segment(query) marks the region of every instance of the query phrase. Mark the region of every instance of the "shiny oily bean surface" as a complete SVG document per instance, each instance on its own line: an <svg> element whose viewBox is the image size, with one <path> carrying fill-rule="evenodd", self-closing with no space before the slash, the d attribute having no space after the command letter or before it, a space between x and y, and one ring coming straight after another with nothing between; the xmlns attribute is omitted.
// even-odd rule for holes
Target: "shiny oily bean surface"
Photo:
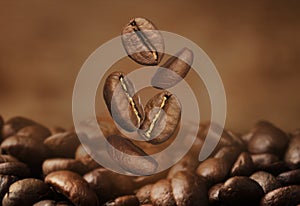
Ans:
<svg viewBox="0 0 300 206"><path fill-rule="evenodd" d="M265 193L267 193L280 187L281 187L281 185L277 179L271 174L263 171L258 171L251 175L250 178L254 180L259 183L260 187L261 186Z"/></svg>
<svg viewBox="0 0 300 206"><path fill-rule="evenodd" d="M55 158L53 159L48 159L44 161L42 167L44 176L45 175L47 175L52 172L62 170L67 170L75 172L81 175L85 174L88 170L85 166L81 161L68 158Z"/></svg>
<svg viewBox="0 0 300 206"><path fill-rule="evenodd" d="M295 169L297 170L293 170L282 173L277 176L277 180L283 185L300 185L300 169Z"/></svg>
<svg viewBox="0 0 300 206"><path fill-rule="evenodd" d="M151 187L151 191L150 195L152 204L156 206L162 205L169 206L175 206L176 204L173 194L171 185L170 180L165 179L161 179L163 180L160 180Z"/></svg>
<svg viewBox="0 0 300 206"><path fill-rule="evenodd" d="M23 128L18 131L17 134L19 136L23 136L32 138L38 140L42 141L47 138L47 137L51 135L50 130L47 128L39 124L33 124L35 125L30 125Z"/></svg>
<svg viewBox="0 0 300 206"><path fill-rule="evenodd" d="M138 206L140 205L138 200L136 196L132 195L128 195L126 196L122 196L117 198L112 202L106 203L105 206Z"/></svg>
<svg viewBox="0 0 300 206"><path fill-rule="evenodd" d="M99 204L98 199L95 193L90 187L86 181L79 175L73 172L67 171L55 171L57 172L53 172L46 176L45 181L48 184L55 188L56 191L63 194L65 196L76 206L80 206L93 205L98 206Z"/></svg>
<svg viewBox="0 0 300 206"><path fill-rule="evenodd" d="M14 135L22 128L27 126L37 124L34 121L24 117L17 116L12 118L8 120L7 120L3 126L2 131L2 137L5 138L9 137L10 136Z"/></svg>
<svg viewBox="0 0 300 206"><path fill-rule="evenodd" d="M161 60L164 54L164 43L163 38L161 34L157 29L152 22L144 18L139 17L131 19L129 23L125 26L122 32L122 42L125 49L130 58L140 64L145 65L157 65Z"/></svg>
<svg viewBox="0 0 300 206"><path fill-rule="evenodd" d="M166 89L167 89L174 86L182 80L188 73L193 62L193 53L190 49L186 48L183 48L177 53L173 56L168 59L157 71L151 80L151 85L157 88Z"/></svg>
<svg viewBox="0 0 300 206"><path fill-rule="evenodd" d="M133 131L139 128L143 120L143 109L138 95L135 95L135 90L133 85L131 81L121 72L114 72L108 76L105 82L103 90L103 96L107 107L115 122L119 124L122 128L128 131Z"/></svg>
<svg viewBox="0 0 300 206"><path fill-rule="evenodd" d="M175 131L179 123L181 115L181 106L176 96L166 91L165 91L156 95L150 99L147 103L145 107L145 118L143 123L139 131L143 138L153 144L159 144L168 140Z"/></svg>
<svg viewBox="0 0 300 206"><path fill-rule="evenodd" d="M209 203L212 205L220 205L219 194L219 192L223 184L224 183L219 183L215 185L214 185L209 189L208 193Z"/></svg>
<svg viewBox="0 0 300 206"><path fill-rule="evenodd" d="M19 178L15 176L11 175L6 175L0 174L0 199L2 200L4 196L8 191L10 185L19 180Z"/></svg>
<svg viewBox="0 0 300 206"><path fill-rule="evenodd" d="M21 162L17 162L18 161L14 162L5 162L0 164L0 174L5 175L13 175L19 177L29 177L30 173L30 171L29 167L25 164Z"/></svg>
<svg viewBox="0 0 300 206"><path fill-rule="evenodd" d="M138 190L136 193L136 197L137 197L141 205L142 204L150 204L151 202L151 192L153 184L148 184L144 186L139 189Z"/></svg>
<svg viewBox="0 0 300 206"><path fill-rule="evenodd" d="M251 157L249 153L246 152L242 152L238 157L236 161L231 169L230 174L232 176L248 176L252 174L254 170L254 165Z"/></svg>
<svg viewBox="0 0 300 206"><path fill-rule="evenodd" d="M284 159L287 164L288 164L290 168L294 169L298 168L300 169L300 134L298 134L293 137L292 138L289 143L288 147L286 151Z"/></svg>
<svg viewBox="0 0 300 206"><path fill-rule="evenodd" d="M155 173L156 170L158 166L158 163L151 157L146 154L142 149L138 147L129 140L117 135L109 136L107 140L109 144L107 146L108 152L111 158L116 162L124 169L135 174L146 175Z"/></svg>

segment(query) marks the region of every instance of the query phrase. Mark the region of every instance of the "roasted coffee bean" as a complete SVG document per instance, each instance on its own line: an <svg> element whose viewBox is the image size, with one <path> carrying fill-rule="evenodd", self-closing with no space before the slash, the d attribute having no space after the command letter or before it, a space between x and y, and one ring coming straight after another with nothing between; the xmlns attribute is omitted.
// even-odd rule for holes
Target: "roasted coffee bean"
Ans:
<svg viewBox="0 0 300 206"><path fill-rule="evenodd" d="M5 138L14 135L22 128L27 126L36 124L37 123L29 119L22 117L17 116L10 119L6 122L5 123L2 129L2 137Z"/></svg>
<svg viewBox="0 0 300 206"><path fill-rule="evenodd" d="M219 192L219 198L222 204L231 205L256 205L264 194L263 190L259 184L255 181L247 177L241 176L236 176L227 180L221 188Z"/></svg>
<svg viewBox="0 0 300 206"><path fill-rule="evenodd" d="M256 181L261 186L265 193L267 193L271 191L280 187L281 187L281 185L273 175L269 173L262 171L258 171L251 175L250 178Z"/></svg>
<svg viewBox="0 0 300 206"><path fill-rule="evenodd" d="M83 157L85 158L81 158L77 160L80 161L84 166L87 170L87 172L89 172L95 169L102 167L102 166L91 157Z"/></svg>
<svg viewBox="0 0 300 206"><path fill-rule="evenodd" d="M264 154L255 154L251 155L252 160L257 171L258 170L264 170L266 168L270 165L279 161L279 159L277 155L266 153L262 153Z"/></svg>
<svg viewBox="0 0 300 206"><path fill-rule="evenodd" d="M0 164L0 174L5 175L11 175L19 177L29 177L30 173L30 170L27 165L21 162L5 162Z"/></svg>
<svg viewBox="0 0 300 206"><path fill-rule="evenodd" d="M62 194L68 198L75 206L79 206L92 205L98 206L99 204L97 196L94 191L90 188L89 184L79 175L73 172L67 171L55 171L57 172L53 172L46 176L45 181L46 183L51 185L58 192Z"/></svg>
<svg viewBox="0 0 300 206"><path fill-rule="evenodd" d="M287 166L286 162L282 161L276 161L278 162L271 163L271 164L266 166L264 169L264 171L268 172L276 176L281 173L288 171L289 169L288 164Z"/></svg>
<svg viewBox="0 0 300 206"><path fill-rule="evenodd" d="M98 197L101 197L101 202L104 202L115 198L119 196L133 194L133 192L136 187L133 182L132 178L129 176L118 174L104 168L98 168L86 174L85 174L83 178L87 181L90 186L96 193Z"/></svg>
<svg viewBox="0 0 300 206"><path fill-rule="evenodd" d="M300 185L300 169L295 169L297 170L293 170L282 173L279 175L278 175L276 179L283 185Z"/></svg>
<svg viewBox="0 0 300 206"><path fill-rule="evenodd" d="M29 137L15 136L11 136L3 141L1 145L2 152L11 155L15 157L21 161L26 163L30 165L40 164L48 155L47 149L44 144L37 140L33 139Z"/></svg>
<svg viewBox="0 0 300 206"><path fill-rule="evenodd" d="M208 181L208 185L211 185L224 181L226 177L227 177L231 166L228 162L223 160L224 159L216 158L208 158L199 165L196 171L196 173L200 176L204 178Z"/></svg>
<svg viewBox="0 0 300 206"><path fill-rule="evenodd" d="M19 160L14 157L10 155L6 155L2 154L1 156L0 154L0 163L9 162L18 162Z"/></svg>
<svg viewBox="0 0 300 206"><path fill-rule="evenodd" d="M286 147L288 143L288 138L286 134L283 131L276 127L272 124L268 122L260 122L258 128L257 128L248 144L248 150L252 153L260 154L261 153L272 153L277 155L281 157L284 153Z"/></svg>
<svg viewBox="0 0 300 206"><path fill-rule="evenodd" d="M161 60L164 54L164 43L163 38L161 34L157 29L152 22L144 18L135 18L131 19L129 23L125 27L122 32L122 42L125 49L129 57L138 63L144 65L157 65Z"/></svg>
<svg viewBox="0 0 300 206"><path fill-rule="evenodd" d="M8 192L9 186L18 180L19 180L19 178L15 176L11 175L6 175L0 174L0 199L2 200L5 194Z"/></svg>
<svg viewBox="0 0 300 206"><path fill-rule="evenodd" d="M18 205L27 206L31 206L38 201L47 198L51 197L53 195L51 190L50 189L47 184L40 180L31 178L26 179L20 180L12 184L9 188L9 190L4 197L2 201L2 205L5 206L20 206Z"/></svg>
<svg viewBox="0 0 300 206"><path fill-rule="evenodd" d="M59 126L54 126L56 127L51 127L49 128L51 135L53 135L58 133L62 133L66 132L66 128L65 130L64 128Z"/></svg>
<svg viewBox="0 0 300 206"><path fill-rule="evenodd" d="M231 166L235 161L236 161L238 157L241 152L240 148L235 146L226 146L219 149L214 156L214 158L224 159L222 160L225 161Z"/></svg>
<svg viewBox="0 0 300 206"><path fill-rule="evenodd" d="M296 134L290 141L288 147L286 151L284 159L287 164L288 164L290 168L295 169L300 168L300 134Z"/></svg>
<svg viewBox="0 0 300 206"><path fill-rule="evenodd" d="M33 124L35 125L31 125L24 127L18 131L16 135L19 136L23 136L32 138L37 140L44 141L47 137L51 135L50 130L47 128L39 124Z"/></svg>
<svg viewBox="0 0 300 206"><path fill-rule="evenodd" d="M219 192L221 188L223 185L223 183L219 183L213 186L209 189L208 194L209 203L212 205L220 205L219 194Z"/></svg>
<svg viewBox="0 0 300 206"><path fill-rule="evenodd" d="M52 172L62 170L67 170L75 172L81 175L85 174L88 170L83 163L78 160L76 160L68 158L56 158L52 159L48 159L44 161L42 167L44 176L45 175L47 175Z"/></svg>
<svg viewBox="0 0 300 206"><path fill-rule="evenodd" d="M184 79L187 74L188 73L193 62L193 53L190 49L186 48L183 48L177 53L173 56L168 59L157 71L151 80L151 85L154 87L163 89L167 89L174 86L178 83L183 79Z"/></svg>
<svg viewBox="0 0 300 206"><path fill-rule="evenodd" d="M168 170L164 170L166 171L159 172L151 175L139 176L138 176L133 179L134 183L137 187L141 187L147 184L152 184L156 182L161 179L166 178L167 174L168 174Z"/></svg>
<svg viewBox="0 0 300 206"><path fill-rule="evenodd" d="M139 128L143 120L143 109L139 97L135 92L134 87L132 83L123 73L119 72L114 72L108 76L105 82L103 90L103 95L108 109L114 120L124 129L128 131L133 131Z"/></svg>
<svg viewBox="0 0 300 206"><path fill-rule="evenodd" d="M157 162L151 157L146 154L142 149L138 147L129 140L117 135L113 135L113 136L108 137L107 142L108 140L109 145L107 145L108 152L111 158L115 161L124 169L135 174L145 175L154 174L158 166Z"/></svg>
<svg viewBox="0 0 300 206"><path fill-rule="evenodd" d="M53 157L58 157L73 158L76 150L79 145L80 145L80 142L75 132L65 132L61 133L58 133L51 136L47 138L44 142L44 143Z"/></svg>
<svg viewBox="0 0 300 206"><path fill-rule="evenodd" d="M2 130L4 123L4 121L1 115L0 116L0 140L2 140Z"/></svg>
<svg viewBox="0 0 300 206"><path fill-rule="evenodd" d="M136 192L136 196L138 199L141 205L142 204L150 204L151 202L151 192L153 184L150 184L146 185L142 187Z"/></svg>
<svg viewBox="0 0 300 206"><path fill-rule="evenodd" d="M65 201L56 202L55 200L44 200L40 201L34 204L33 206L72 206L74 205L70 203Z"/></svg>
<svg viewBox="0 0 300 206"><path fill-rule="evenodd" d="M138 200L136 196L132 195L126 195L128 196L124 196L116 198L114 201L111 201L103 205L106 206L138 206L140 205Z"/></svg>
<svg viewBox="0 0 300 206"><path fill-rule="evenodd" d="M232 176L249 176L254 170L254 165L251 156L246 152L242 152L238 157L236 161L231 169L230 174Z"/></svg>
<svg viewBox="0 0 300 206"><path fill-rule="evenodd" d="M150 195L152 204L156 206L163 205L168 206L172 206L176 205L176 202L173 195L172 188L170 180L164 179L163 179L159 181L152 186Z"/></svg>
<svg viewBox="0 0 300 206"><path fill-rule="evenodd" d="M141 126L139 131L143 138L147 140L153 144L159 144L168 140L170 136L174 133L177 127L181 117L181 106L176 96L166 91L165 91L156 95L150 99L147 103L145 107L145 119Z"/></svg>
<svg viewBox="0 0 300 206"><path fill-rule="evenodd" d="M196 168L198 167L199 163L197 159L189 155L183 158L177 163L169 170L167 178L170 179L178 172L181 171L186 171L195 172Z"/></svg>
<svg viewBox="0 0 300 206"><path fill-rule="evenodd" d="M262 206L272 206L291 205L295 205L300 204L300 185L291 185L293 186L288 186L279 188L268 193L261 199L260 204Z"/></svg>

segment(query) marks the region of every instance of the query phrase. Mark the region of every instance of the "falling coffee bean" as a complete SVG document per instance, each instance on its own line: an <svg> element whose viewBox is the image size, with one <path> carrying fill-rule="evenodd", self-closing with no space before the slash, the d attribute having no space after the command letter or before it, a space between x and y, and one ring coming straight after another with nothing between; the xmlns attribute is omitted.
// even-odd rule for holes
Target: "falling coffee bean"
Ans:
<svg viewBox="0 0 300 206"><path fill-rule="evenodd" d="M138 95L135 95L135 91L134 87L132 83L123 73L119 72L114 72L108 76L105 82L103 90L103 94L106 105L110 113L115 121L124 129L128 131L133 131L139 128L143 120L143 109Z"/></svg>
<svg viewBox="0 0 300 206"><path fill-rule="evenodd" d="M158 166L157 162L151 157L146 154L142 149L138 147L129 140L117 135L113 135L107 138L107 140L109 144L107 146L108 152L111 158L115 161L124 169L135 174L145 175L154 174Z"/></svg>
<svg viewBox="0 0 300 206"><path fill-rule="evenodd" d="M184 79L187 74L189 71L193 61L193 53L190 49L186 48L183 48L177 53L173 56L167 60L167 62L162 65L157 71L153 77L152 76L151 85L154 87L162 89L167 89L174 86L178 83L183 79Z"/></svg>
<svg viewBox="0 0 300 206"><path fill-rule="evenodd" d="M281 187L281 185L278 181L272 174L262 171L258 171L250 176L250 178L254 180L259 183L260 187L261 186L265 193L267 193L280 187Z"/></svg>
<svg viewBox="0 0 300 206"><path fill-rule="evenodd" d="M150 99L145 107L145 118L143 123L140 128L139 133L148 141L153 144L159 144L168 140L170 136L174 133L179 123L181 115L181 106L176 96L166 91L165 91L156 95Z"/></svg>
<svg viewBox="0 0 300 206"><path fill-rule="evenodd" d="M152 22L144 18L135 18L130 20L130 21L125 27L122 32L122 42L125 49L129 57L138 63L144 65L157 65L161 60L164 54L164 43L163 38L161 34L157 29Z"/></svg>

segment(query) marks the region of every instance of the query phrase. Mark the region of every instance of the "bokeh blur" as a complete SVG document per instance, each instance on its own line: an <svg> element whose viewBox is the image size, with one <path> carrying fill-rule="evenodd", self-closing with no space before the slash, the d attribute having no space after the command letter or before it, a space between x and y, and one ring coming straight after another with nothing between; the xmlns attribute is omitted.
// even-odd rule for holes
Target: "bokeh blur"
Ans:
<svg viewBox="0 0 300 206"><path fill-rule="evenodd" d="M29 117L49 126L61 125L68 128L72 125L72 92L76 77L83 63L92 52L103 43L120 34L122 27L133 17L142 16L151 20L159 29L176 33L190 39L200 46L210 57L215 64L223 80L227 96L228 109L226 126L239 132L246 131L252 124L261 119L267 119L286 130L292 130L300 127L300 1L283 1L275 0L253 1L199 1L195 0L185 1L176 0L152 1L131 0L123 1L82 1L50 0L36 1L32 0L24 1L10 1L0 0L0 113L6 119L16 115L21 115ZM203 112L202 119L208 119L209 107L208 97L203 90L203 96L199 97L204 102L202 106ZM187 78L192 78L190 73Z"/></svg>

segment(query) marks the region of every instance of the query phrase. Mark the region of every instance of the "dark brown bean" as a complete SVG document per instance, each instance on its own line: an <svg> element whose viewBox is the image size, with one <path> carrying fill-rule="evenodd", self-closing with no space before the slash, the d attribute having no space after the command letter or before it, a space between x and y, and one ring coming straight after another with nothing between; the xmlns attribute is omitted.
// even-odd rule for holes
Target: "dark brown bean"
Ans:
<svg viewBox="0 0 300 206"><path fill-rule="evenodd" d="M300 185L291 185L293 186L288 186L279 188L268 193L261 199L260 204L262 206L272 206L291 205L295 205L300 204Z"/></svg>
<svg viewBox="0 0 300 206"><path fill-rule="evenodd" d="M295 169L300 168L300 134L296 135L290 140L290 141L287 149L285 155L284 159L287 164L288 164L290 168Z"/></svg>
<svg viewBox="0 0 300 206"><path fill-rule="evenodd" d="M288 138L286 134L283 131L276 127L272 124L268 122L260 122L258 128L257 128L248 144L248 150L252 153L272 153L277 155L281 157L284 153L286 147L288 143Z"/></svg>
<svg viewBox="0 0 300 206"><path fill-rule="evenodd" d="M189 171L194 172L198 166L199 164L198 160L190 155L188 155L183 158L170 169L167 176L168 179L171 179L177 172L182 171Z"/></svg>
<svg viewBox="0 0 300 206"><path fill-rule="evenodd" d="M4 123L4 120L2 116L0 114L0 139L2 142L2 131Z"/></svg>
<svg viewBox="0 0 300 206"><path fill-rule="evenodd" d="M9 191L4 197L2 203L3 206L20 206L18 205L27 206L31 206L36 202L43 199L48 198L52 196L52 192L48 186L47 184L40 180L31 178L26 179L20 180L14 183L9 187Z"/></svg>
<svg viewBox="0 0 300 206"><path fill-rule="evenodd" d="M55 188L55 190L67 197L75 206L79 206L92 205L98 206L99 204L97 196L86 181L79 175L73 172L67 171L55 171L57 172L53 172L46 176L45 181L48 185L49 184Z"/></svg>
<svg viewBox="0 0 300 206"><path fill-rule="evenodd" d="M152 204L155 206L165 205L166 206L175 206L176 204L174 197L173 198L172 187L170 181L171 180L163 179L159 181L152 186L150 195Z"/></svg>
<svg viewBox="0 0 300 206"><path fill-rule="evenodd" d="M135 95L135 91L134 87L132 83L123 73L119 72L114 72L108 76L105 82L103 90L103 94L106 105L110 113L115 121L124 129L128 131L133 131L139 128L143 121L144 114L142 106L138 95Z"/></svg>
<svg viewBox="0 0 300 206"><path fill-rule="evenodd" d="M219 192L219 198L221 202L222 203L228 205L256 205L264 194L263 190L259 184L255 181L247 177L241 176L236 176L227 180L221 188Z"/></svg>
<svg viewBox="0 0 300 206"><path fill-rule="evenodd" d="M279 161L279 159L277 155L266 153L262 153L264 154L255 154L251 155L252 160L257 171L258 170L263 170L267 167L274 163Z"/></svg>
<svg viewBox="0 0 300 206"><path fill-rule="evenodd" d="M150 175L140 176L138 176L133 179L134 183L137 187L141 187L147 184L152 184L156 182L161 179L165 178L167 176L168 170L166 170L164 171Z"/></svg>
<svg viewBox="0 0 300 206"><path fill-rule="evenodd" d="M190 49L186 48L182 48L178 53L171 57L161 66L163 68L158 68L157 72L155 74L152 78L151 83L151 85L157 88L166 89L167 89L174 86L178 83L183 79L184 79L187 74L188 73L193 62L193 53Z"/></svg>
<svg viewBox="0 0 300 206"><path fill-rule="evenodd" d="M59 202L54 201L56 200L43 200L41 201L40 201L34 204L33 206L72 206L74 205L70 203L65 201Z"/></svg>
<svg viewBox="0 0 300 206"><path fill-rule="evenodd" d="M223 183L219 183L215 185L210 188L208 192L209 203L212 205L220 205L219 194L219 192L221 188L223 185Z"/></svg>
<svg viewBox="0 0 300 206"><path fill-rule="evenodd" d="M251 156L246 152L242 152L238 157L236 161L231 169L230 174L232 176L249 176L254 170L254 165Z"/></svg>
<svg viewBox="0 0 300 206"><path fill-rule="evenodd" d="M256 181L261 186L265 193L267 193L271 191L280 187L281 187L281 185L272 174L262 171L258 171L251 175L250 178Z"/></svg>
<svg viewBox="0 0 300 206"><path fill-rule="evenodd" d="M124 169L135 174L145 175L154 174L158 166L157 162L151 157L146 154L142 149L138 147L129 140L117 135L112 135L114 136L110 136L107 140L110 145L107 145L108 152L111 158L115 161Z"/></svg>
<svg viewBox="0 0 300 206"><path fill-rule="evenodd" d="M0 154L0 163L9 162L18 162L19 160L14 157L10 155L6 155L2 154L1 156Z"/></svg>
<svg viewBox="0 0 300 206"><path fill-rule="evenodd" d="M140 205L138 200L136 196L132 195L126 195L128 196L124 196L116 198L114 202L115 202L115 206L138 206Z"/></svg>
<svg viewBox="0 0 300 206"><path fill-rule="evenodd" d="M153 184L150 184L146 185L142 187L136 192L136 196L138 199L141 205L142 204L150 204L151 202L151 192Z"/></svg>
<svg viewBox="0 0 300 206"><path fill-rule="evenodd" d="M79 160L76 160L68 158L55 158L53 159L48 159L43 162L42 168L43 170L43 174L46 175L50 174L52 172L62 170L68 170L74 172L75 172L81 175L85 174L88 170Z"/></svg>
<svg viewBox="0 0 300 206"><path fill-rule="evenodd" d="M264 171L268 172L276 176L281 173L285 172L289 170L289 168L286 163L287 162L282 161L278 161L278 162L271 163L271 164L266 166L264 169Z"/></svg>
<svg viewBox="0 0 300 206"><path fill-rule="evenodd" d="M161 60L164 54L164 43L163 38L161 34L154 25L153 23L146 19L138 17L131 19L129 23L125 27L122 32L122 39L123 45L126 51L130 58L131 58L138 63L144 65L157 65Z"/></svg>
<svg viewBox="0 0 300 206"><path fill-rule="evenodd" d="M17 132L17 136L23 136L32 138L40 141L44 141L47 137L51 135L50 130L47 128L39 124L33 124L35 125L31 125L24 127Z"/></svg>
<svg viewBox="0 0 300 206"><path fill-rule="evenodd" d="M80 144L80 142L75 132L64 132L62 133L58 133L51 136L46 139L45 139L44 143L50 152L53 157L58 157L73 158L76 150L77 148Z"/></svg>
<svg viewBox="0 0 300 206"><path fill-rule="evenodd" d="M6 175L0 174L0 199L2 200L4 196L8 191L10 185L18 180L19 180L19 178L15 176L10 175Z"/></svg>
<svg viewBox="0 0 300 206"><path fill-rule="evenodd" d="M27 126L37 124L34 121L26 118L17 116L10 119L6 122L5 123L2 129L2 137L5 138L14 135L22 128Z"/></svg>
<svg viewBox="0 0 300 206"><path fill-rule="evenodd" d="M5 175L11 175L19 177L28 177L30 175L30 171L27 165L21 162L5 162L0 164L0 174Z"/></svg>
<svg viewBox="0 0 300 206"><path fill-rule="evenodd" d="M230 165L230 168L236 160L241 152L240 148L235 146L226 146L219 149L214 156L214 158L224 159L222 160L225 161Z"/></svg>
<svg viewBox="0 0 300 206"><path fill-rule="evenodd" d="M282 173L278 175L276 179L283 185L300 185L300 169L295 169L297 170L293 170Z"/></svg>
<svg viewBox="0 0 300 206"><path fill-rule="evenodd" d="M165 91L156 95L150 99L147 103L145 107L145 118L143 122L139 131L143 138L147 140L153 144L159 144L168 140L175 131L177 127L181 117L181 106L176 96L166 91Z"/></svg>

